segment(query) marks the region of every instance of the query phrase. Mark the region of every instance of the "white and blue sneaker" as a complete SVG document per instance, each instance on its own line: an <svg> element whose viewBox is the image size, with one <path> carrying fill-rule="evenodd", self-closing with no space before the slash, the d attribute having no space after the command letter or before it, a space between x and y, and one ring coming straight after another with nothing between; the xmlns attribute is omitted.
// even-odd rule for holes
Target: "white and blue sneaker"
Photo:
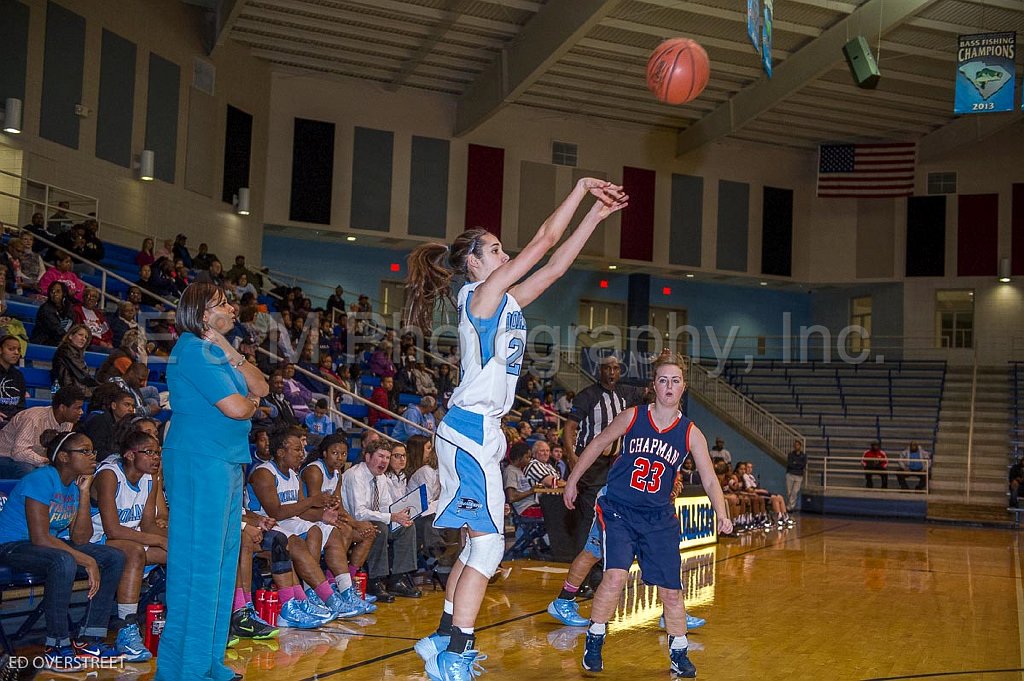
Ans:
<svg viewBox="0 0 1024 681"><path fill-rule="evenodd" d="M426 662L426 672L431 681L471 681L475 677L482 675L484 670L478 663L488 657L474 650L468 650L461 654L445 650Z"/></svg>
<svg viewBox="0 0 1024 681"><path fill-rule="evenodd" d="M574 627L581 627L588 626L589 620L579 615L579 606L577 602L559 598L557 598L549 604L547 611L550 615L563 624Z"/></svg>
<svg viewBox="0 0 1024 681"><path fill-rule="evenodd" d="M307 597L302 603L303 608L310 614L324 619L324 623L332 621L337 618L334 611L320 598L312 588L308 588L304 591Z"/></svg>
<svg viewBox="0 0 1024 681"><path fill-rule="evenodd" d="M302 606L309 601L299 601L293 598L281 606L281 610L277 617L276 626L280 628L313 629L318 627L326 621L321 618L311 614Z"/></svg>
<svg viewBox="0 0 1024 681"><path fill-rule="evenodd" d="M78 658L75 649L70 645L65 646L47 646L42 656L42 662L40 669L48 670L58 672L77 672L86 669L86 663Z"/></svg>
<svg viewBox="0 0 1024 681"><path fill-rule="evenodd" d="M426 662L428 662L436 657L440 653L446 650L450 640L450 636L442 636L436 632L419 640L414 647L416 653Z"/></svg>
<svg viewBox="0 0 1024 681"><path fill-rule="evenodd" d="M687 630L693 630L703 626L707 623L705 619L687 614L686 619ZM659 627L664 630L665 627L665 620L663 614L659 620Z"/></svg>
<svg viewBox="0 0 1024 681"><path fill-rule="evenodd" d="M377 606L366 600L359 597L354 588L350 588L339 592L342 598L347 605L359 608L361 614L370 614L376 612Z"/></svg>
<svg viewBox="0 0 1024 681"><path fill-rule="evenodd" d="M670 670L674 677L693 678L697 677L697 670L687 656L687 648L676 650L669 650L671 663Z"/></svg>
<svg viewBox="0 0 1024 681"><path fill-rule="evenodd" d="M603 670L602 650L605 638L605 634L593 634L588 632L586 637L584 654L582 660L582 665L585 670L595 672L599 672Z"/></svg>
<svg viewBox="0 0 1024 681"><path fill-rule="evenodd" d="M124 661L129 662L143 662L152 659L153 655L145 646L137 623L125 624L118 632L115 643L116 650L124 656Z"/></svg>
<svg viewBox="0 0 1024 681"><path fill-rule="evenodd" d="M341 594L335 592L325 601L325 606L330 609L333 614L335 619L343 619L363 614L363 609L361 604L357 604L351 601L344 599Z"/></svg>

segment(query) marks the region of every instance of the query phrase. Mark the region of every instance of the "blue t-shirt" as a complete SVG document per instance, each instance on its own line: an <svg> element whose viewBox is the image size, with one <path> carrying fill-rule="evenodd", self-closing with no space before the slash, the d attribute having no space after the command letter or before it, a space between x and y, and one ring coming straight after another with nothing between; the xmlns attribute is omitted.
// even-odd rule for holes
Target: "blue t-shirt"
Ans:
<svg viewBox="0 0 1024 681"><path fill-rule="evenodd" d="M694 423L680 413L674 422L662 431L655 425L650 412L650 405L641 405L636 408L633 420L622 439L622 452L609 471L607 485L607 498L613 502L631 508L648 509L662 507L672 508L672 490L676 476L689 450L689 433Z"/></svg>
<svg viewBox="0 0 1024 681"><path fill-rule="evenodd" d="M59 538L69 538L68 528L74 520L79 506L79 490L75 481L65 487L55 467L49 465L45 465L29 473L16 484L0 514L0 543L30 540L25 505L28 498L49 506L49 533Z"/></svg>
<svg viewBox="0 0 1024 681"><path fill-rule="evenodd" d="M242 373L230 366L223 351L215 345L187 332L181 335L171 353L167 367L167 382L172 415L164 449L192 452L229 462L243 464L249 462L248 436L251 426L250 419L241 420L229 418L216 407L217 402L233 394L248 395L248 389Z"/></svg>
<svg viewBox="0 0 1024 681"><path fill-rule="evenodd" d="M326 436L334 434L335 430L334 423L328 414L318 418L314 413L309 413L305 419L305 425L311 434Z"/></svg>

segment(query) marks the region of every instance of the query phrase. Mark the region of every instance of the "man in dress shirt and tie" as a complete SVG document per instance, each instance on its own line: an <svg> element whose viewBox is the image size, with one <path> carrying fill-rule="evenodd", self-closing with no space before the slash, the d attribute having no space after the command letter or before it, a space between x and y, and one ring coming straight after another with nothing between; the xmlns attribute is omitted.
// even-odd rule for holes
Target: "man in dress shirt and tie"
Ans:
<svg viewBox="0 0 1024 681"><path fill-rule="evenodd" d="M392 603L395 595L414 598L422 596L411 579L417 567L416 550L416 527L407 510L392 513L388 510L393 502L391 486L383 476L390 463L392 444L380 438L367 445L363 452L364 460L343 474L341 494L345 507L356 520L372 522L379 531L370 552L367 563L369 581L367 592L377 597L379 602ZM394 531L389 530L392 522L400 526ZM389 561L389 548L394 559Z"/></svg>

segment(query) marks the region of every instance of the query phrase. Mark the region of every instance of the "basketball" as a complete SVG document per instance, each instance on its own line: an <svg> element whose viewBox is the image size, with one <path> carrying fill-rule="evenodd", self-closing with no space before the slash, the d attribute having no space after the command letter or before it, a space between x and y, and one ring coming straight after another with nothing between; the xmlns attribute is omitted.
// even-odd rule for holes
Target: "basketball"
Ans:
<svg viewBox="0 0 1024 681"><path fill-rule="evenodd" d="M674 38L662 42L653 52L647 64L647 86L660 101L674 105L687 103L699 96L707 84L710 73L709 59L704 49L696 42L687 38Z"/></svg>

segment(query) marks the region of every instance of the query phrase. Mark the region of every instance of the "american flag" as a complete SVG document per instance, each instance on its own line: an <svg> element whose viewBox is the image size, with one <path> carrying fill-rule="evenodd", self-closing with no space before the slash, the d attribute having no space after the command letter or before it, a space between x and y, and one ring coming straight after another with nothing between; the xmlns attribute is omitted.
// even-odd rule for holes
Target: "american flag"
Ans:
<svg viewBox="0 0 1024 681"><path fill-rule="evenodd" d="M916 143L902 143L820 145L819 150L819 166L817 192L818 197L877 198L908 196L913 195L915 173Z"/></svg>

